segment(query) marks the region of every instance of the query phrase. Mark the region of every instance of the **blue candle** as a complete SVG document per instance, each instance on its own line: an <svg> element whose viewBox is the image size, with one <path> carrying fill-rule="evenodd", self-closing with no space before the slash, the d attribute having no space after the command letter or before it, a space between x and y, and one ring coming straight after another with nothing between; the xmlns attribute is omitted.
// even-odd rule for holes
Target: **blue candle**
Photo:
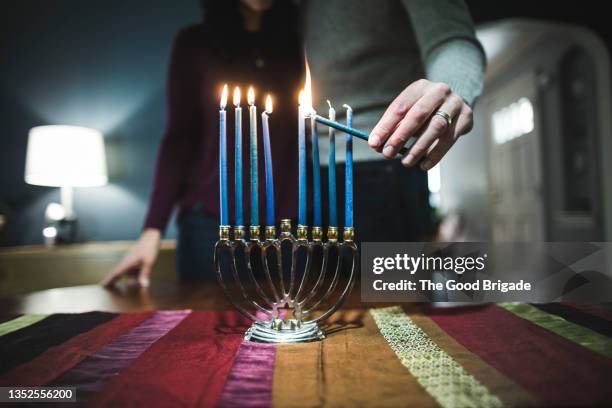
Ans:
<svg viewBox="0 0 612 408"><path fill-rule="evenodd" d="M220 221L221 225L225 226L229 225L228 218L228 205L227 182L227 157L226 124L226 112L225 108L227 101L227 97L228 89L227 85L224 85L221 98L219 116L220 120L219 125L219 137L220 157L219 162L220 192Z"/></svg>
<svg viewBox="0 0 612 408"><path fill-rule="evenodd" d="M264 148L265 160L266 188L266 226L272 226L275 224L274 190L272 156L269 132L269 122L268 124L269 115L273 110L271 98L269 94L266 99L264 112L262 112L262 124Z"/></svg>
<svg viewBox="0 0 612 408"><path fill-rule="evenodd" d="M257 110L254 104L255 98L254 91L251 86L248 91L248 95L250 126L250 167L251 189L250 193L251 199L251 219L250 226L259 226L258 186L258 165L257 130Z"/></svg>
<svg viewBox="0 0 612 408"><path fill-rule="evenodd" d="M337 225L336 181L335 156L335 129L330 126L328 132L329 138L328 178L329 190L329 226L336 227ZM335 121L336 112L328 99L329 109L329 120Z"/></svg>
<svg viewBox="0 0 612 408"><path fill-rule="evenodd" d="M238 226L244 226L243 211L243 192L242 169L242 109L240 106L241 93L239 87L235 87L233 100L235 107L235 199L236 203L235 208L235 217L236 219L235 224Z"/></svg>
<svg viewBox="0 0 612 408"><path fill-rule="evenodd" d="M352 153L353 136L347 133L346 138L346 148L345 171L345 227L353 227L353 151ZM353 116L353 112L350 106L345 104L347 118L346 121L348 127L352 128Z"/></svg>
<svg viewBox="0 0 612 408"><path fill-rule="evenodd" d="M305 125L303 92L300 92L298 112L298 140L299 144L298 148L299 152L299 211L298 224L303 226L307 225L307 190L306 179L307 175L306 162L306 146Z"/></svg>
<svg viewBox="0 0 612 408"><path fill-rule="evenodd" d="M319 147L317 125L314 114L313 113L310 118L311 130L312 157L313 157L313 190L314 212L314 219L313 226L320 227L322 223L321 194L320 169Z"/></svg>

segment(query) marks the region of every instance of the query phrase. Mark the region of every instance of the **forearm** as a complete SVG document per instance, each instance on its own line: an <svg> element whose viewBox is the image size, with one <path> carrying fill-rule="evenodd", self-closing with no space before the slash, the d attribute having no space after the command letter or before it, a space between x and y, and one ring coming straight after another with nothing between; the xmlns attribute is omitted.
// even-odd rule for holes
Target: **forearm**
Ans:
<svg viewBox="0 0 612 408"><path fill-rule="evenodd" d="M192 40L198 33L190 28L180 31L175 39L170 64L167 83L168 122L164 137L161 143L156 165L153 188L143 229L153 228L164 232L173 209L179 197L187 173L190 169L195 149L197 135L201 134L197 123L194 119L197 115L196 91L200 85L200 77L195 69L203 63L198 58L200 52L192 46Z"/></svg>
<svg viewBox="0 0 612 408"><path fill-rule="evenodd" d="M462 97L469 105L473 105L476 98L482 92L486 59L481 45L476 37L473 23L467 7L462 0L402 0L410 19L419 48L426 74L430 81L447 83L453 92Z"/></svg>
<svg viewBox="0 0 612 408"><path fill-rule="evenodd" d="M436 82L442 82L448 84L453 92L462 97L468 105L473 106L476 99L482 92L483 88L485 67L485 58L481 48L474 43L464 39L454 39L445 42L439 45L432 50L426 58L424 62L427 79Z"/></svg>
<svg viewBox="0 0 612 408"><path fill-rule="evenodd" d="M183 140L169 137L165 137L161 145L158 157L154 179L153 189L150 200L147 214L144 225L144 229L157 229L164 232L182 187L182 182L185 178L191 158L190 150L193 150L187 140Z"/></svg>

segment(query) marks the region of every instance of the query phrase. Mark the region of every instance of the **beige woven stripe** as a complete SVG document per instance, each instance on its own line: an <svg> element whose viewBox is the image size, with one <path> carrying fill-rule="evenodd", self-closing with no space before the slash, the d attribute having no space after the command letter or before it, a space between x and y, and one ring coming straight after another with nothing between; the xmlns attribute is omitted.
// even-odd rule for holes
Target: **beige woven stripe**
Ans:
<svg viewBox="0 0 612 408"><path fill-rule="evenodd" d="M483 385L442 349L398 307L391 307L379 309L369 309L382 335L386 339L401 362L442 407L450 408L457 407L479 407L490 408L503 406L502 402Z"/></svg>

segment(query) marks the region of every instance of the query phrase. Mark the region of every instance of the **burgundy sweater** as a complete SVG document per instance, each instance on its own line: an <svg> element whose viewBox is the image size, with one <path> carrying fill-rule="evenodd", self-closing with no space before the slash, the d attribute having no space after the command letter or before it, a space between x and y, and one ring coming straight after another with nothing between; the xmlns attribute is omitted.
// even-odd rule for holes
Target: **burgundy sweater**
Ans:
<svg viewBox="0 0 612 408"><path fill-rule="evenodd" d="M256 103L258 107L259 187L260 225L265 224L265 180L262 133L260 120L265 94L269 91L273 96L275 104L270 120L270 134L272 147L277 221L283 218L295 218L297 211L297 142L297 93L300 85L302 61L299 55L281 55L269 41L260 34L245 34L244 50L230 59L222 58L215 53L203 27L196 25L182 30L176 37L172 52L167 84L167 125L158 156L153 189L144 227L164 230L175 205L181 211L200 203L205 214L219 217L219 99L221 86L227 82L231 90L227 110L228 186L229 190L230 224L235 222L234 179L234 111L232 101L233 88L237 85L242 89L243 125L243 191L245 224L250 220L249 130L248 109L246 98L248 86L253 85L256 91Z"/></svg>

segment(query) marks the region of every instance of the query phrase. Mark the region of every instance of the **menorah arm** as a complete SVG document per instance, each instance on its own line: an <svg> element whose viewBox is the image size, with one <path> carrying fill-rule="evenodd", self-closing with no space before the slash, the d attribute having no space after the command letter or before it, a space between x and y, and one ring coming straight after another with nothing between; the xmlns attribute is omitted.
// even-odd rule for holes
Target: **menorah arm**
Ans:
<svg viewBox="0 0 612 408"><path fill-rule="evenodd" d="M301 292L304 284L305 279L302 279L301 283L300 288L297 293L295 299L296 303L301 307L305 305L308 302L317 294L326 274L328 259L330 242L323 245L323 257L322 261L321 270L313 287L311 291L301 300L300 299Z"/></svg>
<svg viewBox="0 0 612 408"><path fill-rule="evenodd" d="M305 284L308 280L309 276L311 275L312 267L313 251L315 247L322 247L322 243L319 241L317 241L307 244L307 257L305 266L304 271L300 280L300 283L296 292L294 296L292 296L295 304L300 304L299 299L304 289Z"/></svg>
<svg viewBox="0 0 612 408"><path fill-rule="evenodd" d="M232 297L225 283L222 273L221 266L219 260L220 252L223 247L227 247L229 249L232 259L230 263L232 271L232 275L236 278L237 274L235 267L235 261L234 246L232 242L226 240L222 240L215 243L214 260L214 267L217 275L217 279L223 293L236 309L246 317L256 322L261 322L262 320L254 314L249 311L245 308ZM239 285L242 295L246 298L246 293L241 285Z"/></svg>
<svg viewBox="0 0 612 408"><path fill-rule="evenodd" d="M253 271L251 260L251 249L255 247L260 248L263 254L260 241L253 241L246 243L244 243L246 264L249 277L252 282L257 293L268 305L272 310L267 309L264 307L258 304L258 302L252 299L250 300L253 305L263 312L269 315L269 316L273 316L274 312L273 311L275 307L273 300L269 298L257 280Z"/></svg>
<svg viewBox="0 0 612 408"><path fill-rule="evenodd" d="M281 251L274 242L266 242L262 247L261 254L262 258L262 262L265 276L271 291L276 303L280 302L281 298L278 293L277 289L272 279L268 262L267 251L269 248L273 248L276 252L277 268L282 268ZM282 276L282 269L281 270L281 278Z"/></svg>
<svg viewBox="0 0 612 408"><path fill-rule="evenodd" d="M303 313L305 314L309 314L328 298L332 293L336 286L339 279L339 272L342 267L342 263L344 251L342 249L347 248L350 250L352 262L351 263L351 271L347 282L338 300L328 309L321 315L314 319L304 322L305 324L310 323L316 323L326 319L341 307L352 288L354 284L358 262L358 253L356 244L352 241L344 241L340 246L340 250L338 262L332 284L325 295L314 305Z"/></svg>

